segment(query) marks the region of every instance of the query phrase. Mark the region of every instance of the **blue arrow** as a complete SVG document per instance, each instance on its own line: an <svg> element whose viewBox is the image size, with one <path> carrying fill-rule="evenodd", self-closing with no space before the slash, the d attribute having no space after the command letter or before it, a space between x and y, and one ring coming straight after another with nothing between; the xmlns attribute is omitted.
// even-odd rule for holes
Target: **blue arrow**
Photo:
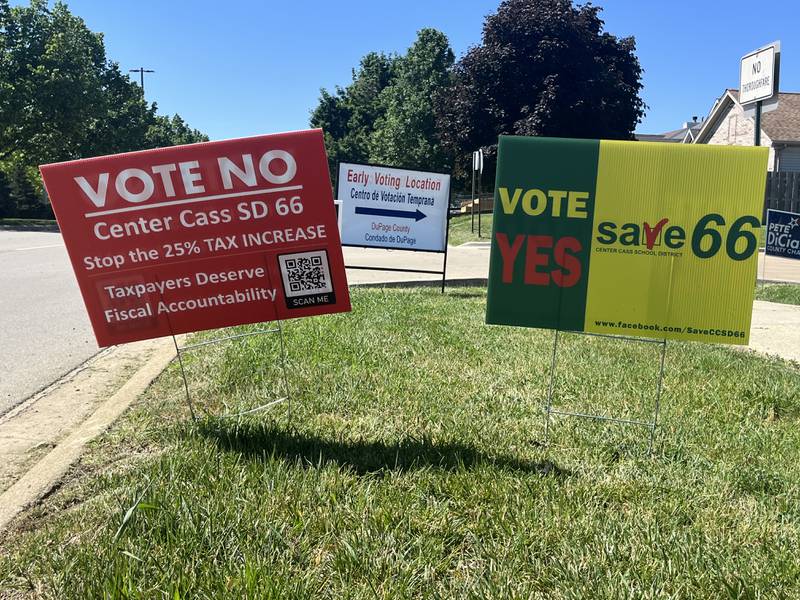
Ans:
<svg viewBox="0 0 800 600"><path fill-rule="evenodd" d="M415 212L398 210L363 207L356 206L355 209L355 214L400 218L413 219L416 221L426 218L427 215L423 213L417 208Z"/></svg>

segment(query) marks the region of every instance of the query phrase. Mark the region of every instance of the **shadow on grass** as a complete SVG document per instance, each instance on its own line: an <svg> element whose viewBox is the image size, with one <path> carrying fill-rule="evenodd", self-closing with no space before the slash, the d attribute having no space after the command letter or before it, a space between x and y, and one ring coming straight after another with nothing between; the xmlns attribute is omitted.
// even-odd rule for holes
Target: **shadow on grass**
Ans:
<svg viewBox="0 0 800 600"><path fill-rule="evenodd" d="M220 450L235 453L254 460L262 460L267 456L281 457L291 461L297 461L308 469L331 462L350 468L358 474L373 474L385 471L406 471L430 467L450 471L488 466L503 470L565 477L572 474L551 461L533 462L500 455L488 455L469 445L453 443L439 443L424 439L408 439L392 443L325 439L321 437L295 431L289 431L269 425L245 425L215 421L209 421L198 426L199 434L215 443Z"/></svg>

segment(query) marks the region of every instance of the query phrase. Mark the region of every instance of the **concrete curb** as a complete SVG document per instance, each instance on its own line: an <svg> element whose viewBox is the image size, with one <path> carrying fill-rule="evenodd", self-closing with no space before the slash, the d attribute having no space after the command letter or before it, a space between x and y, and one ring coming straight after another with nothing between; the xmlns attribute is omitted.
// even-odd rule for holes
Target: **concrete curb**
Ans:
<svg viewBox="0 0 800 600"><path fill-rule="evenodd" d="M11 224L0 223L0 231L34 232L61 232L56 222L54 220L52 224L10 225Z"/></svg>
<svg viewBox="0 0 800 600"><path fill-rule="evenodd" d="M788 280L766 279L761 279L757 279L757 284L768 284L791 285L800 285L797 281Z"/></svg>
<svg viewBox="0 0 800 600"><path fill-rule="evenodd" d="M105 431L147 388L162 372L175 356L174 346L165 343L140 369L107 400L96 409L94 413L63 440L0 496L0 531L6 528L16 516L53 490L66 473L71 465L79 459L87 443Z"/></svg>

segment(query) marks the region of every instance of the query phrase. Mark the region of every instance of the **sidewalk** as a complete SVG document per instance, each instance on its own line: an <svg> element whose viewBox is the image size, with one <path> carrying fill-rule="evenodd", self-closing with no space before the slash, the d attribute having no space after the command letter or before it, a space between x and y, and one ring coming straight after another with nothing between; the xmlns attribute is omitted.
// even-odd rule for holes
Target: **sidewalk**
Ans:
<svg viewBox="0 0 800 600"><path fill-rule="evenodd" d="M768 282L785 283L800 283L800 260L783 258L772 256L765 256L762 250L759 254L758 272L757 276L759 280L763 280ZM764 261L766 257L766 266Z"/></svg>
<svg viewBox="0 0 800 600"><path fill-rule="evenodd" d="M349 247L343 249L346 266L375 266L436 271L441 271L444 259L444 253L415 252ZM449 248L447 258L446 279L454 281L476 279L484 280L488 277L489 257L488 245L475 247L467 245ZM410 281L441 281L442 275L419 273L402 273L389 271L348 269L347 274L349 284L363 284Z"/></svg>
<svg viewBox="0 0 800 600"><path fill-rule="evenodd" d="M800 306L761 301L756 300L754 303L749 348L762 353L775 356L800 363Z"/></svg>

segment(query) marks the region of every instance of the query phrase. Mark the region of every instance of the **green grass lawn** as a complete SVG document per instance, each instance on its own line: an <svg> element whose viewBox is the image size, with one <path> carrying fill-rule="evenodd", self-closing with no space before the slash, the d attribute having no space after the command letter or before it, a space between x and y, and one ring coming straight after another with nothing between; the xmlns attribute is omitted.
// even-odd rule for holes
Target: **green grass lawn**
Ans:
<svg viewBox="0 0 800 600"><path fill-rule="evenodd" d="M472 231L472 217L468 212L466 215L462 215L451 217L450 222L449 244L455 246L470 242L489 242L491 237L491 232L493 216L490 212L481 214L481 235L479 239L478 234L478 213L475 214L474 229L474 234Z"/></svg>
<svg viewBox="0 0 800 600"><path fill-rule="evenodd" d="M738 598L800 597L800 370L784 362L718 346L669 343L661 418L653 456L646 456L647 430L572 419L554 420L550 448L543 447L542 405L547 391L553 332L483 325L485 294L476 288L455 291L355 289L352 314L285 322L292 406L240 419L188 421L179 371L174 363L129 413L73 468L70 480L0 540L0 594L64 599L117 598ZM648 416L658 365L658 346L563 334L557 372L557 407L642 418ZM245 408L281 393L278 339L273 334L200 350L186 366L196 402L212 410Z"/></svg>
<svg viewBox="0 0 800 600"><path fill-rule="evenodd" d="M800 305L800 284L766 284L757 286L755 295L756 299L788 304Z"/></svg>

